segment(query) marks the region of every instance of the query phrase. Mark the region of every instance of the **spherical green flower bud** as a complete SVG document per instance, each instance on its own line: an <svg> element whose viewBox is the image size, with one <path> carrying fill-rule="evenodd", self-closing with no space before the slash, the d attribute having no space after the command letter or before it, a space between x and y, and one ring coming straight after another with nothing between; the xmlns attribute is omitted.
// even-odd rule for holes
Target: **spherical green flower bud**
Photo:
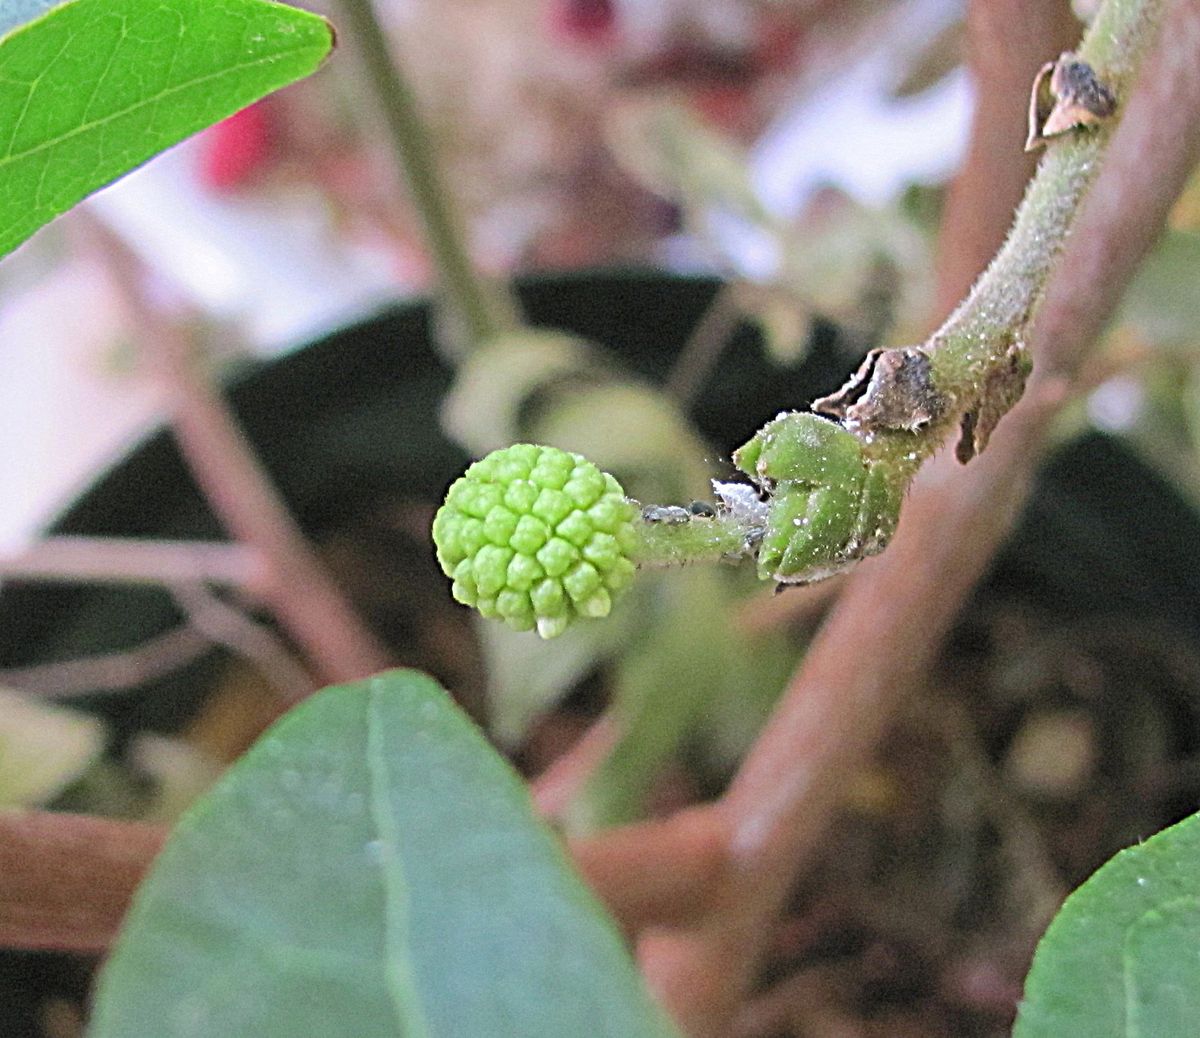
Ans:
<svg viewBox="0 0 1200 1038"><path fill-rule="evenodd" d="M632 583L635 567L629 556L638 541L634 526L638 511L614 478L577 454L532 444L520 444L493 452L475 463L451 487L433 522L433 536L441 569L452 579L453 598L489 616L498 617L517 630L536 629L544 639L562 633L576 618L607 616L615 599Z"/></svg>

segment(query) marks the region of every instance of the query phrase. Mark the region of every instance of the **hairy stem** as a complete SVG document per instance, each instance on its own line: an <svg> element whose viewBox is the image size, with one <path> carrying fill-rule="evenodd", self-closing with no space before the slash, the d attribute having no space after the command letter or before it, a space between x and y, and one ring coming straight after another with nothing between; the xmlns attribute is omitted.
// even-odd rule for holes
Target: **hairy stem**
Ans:
<svg viewBox="0 0 1200 1038"><path fill-rule="evenodd" d="M387 124L393 152L424 226L427 242L438 269L442 288L472 347L518 325L516 304L505 291L484 281L474 266L464 243L463 223L443 187L444 179L439 171L433 139L419 113L414 91L401 73L370 0L341 0L339 7L362 57L368 84Z"/></svg>
<svg viewBox="0 0 1200 1038"><path fill-rule="evenodd" d="M872 351L860 371L840 391L813 404L817 412L838 417L858 442L839 432L858 454L852 460L845 444L836 448L844 464L833 464L835 437L826 422L803 415L789 415L767 425L741 450L762 477L770 477L758 571L786 582L819 579L881 549L893 531L903 494L917 472L958 424L963 429L957 455L964 463L983 450L997 423L1021 396L1030 366L1027 339L1050 275L1067 240L1076 213L1095 177L1117 121L1111 118L1129 93L1139 58L1153 38L1164 0L1112 0L1102 9L1075 57L1057 62L1049 81L1054 91L1070 91L1057 77L1067 67L1091 76L1107 102L1093 114L1099 125L1056 127L1043 162L1025 194L1007 241L964 301L922 347ZM794 442L795 451L776 447L767 468L755 460L771 441ZM803 527L800 511L821 528L820 536ZM681 538L678 562L692 545ZM865 484L860 465L868 470Z"/></svg>
<svg viewBox="0 0 1200 1038"><path fill-rule="evenodd" d="M945 415L916 440L907 433L884 433L871 446L872 453L901 462L906 477L912 475L920 461L934 452L964 411L980 406L991 373L1006 362L1012 347L1024 347L1049 277L1064 246L1078 208L1095 179L1117 119L1096 126L1073 131L1052 140L1034 178L1026 192L1006 242L966 298L927 342L933 383L946 402ZM1164 7L1162 0L1110 0L1101 9L1077 52L1116 96L1122 109L1143 53L1153 39Z"/></svg>
<svg viewBox="0 0 1200 1038"><path fill-rule="evenodd" d="M1015 144L1025 137L1030 85L1046 59L1071 48L1079 41L1079 23L1065 0L973 0L966 6L966 54L976 92L971 134L963 164L950 185L938 238L935 314L940 321L960 304L1002 245L1023 194L1035 172L1038 156L1022 152Z"/></svg>
<svg viewBox="0 0 1200 1038"><path fill-rule="evenodd" d="M1094 181L1114 125L1110 124L1072 133L1052 143L1021 204L1007 241L965 300L934 335L934 370L942 392L954 392L960 382L972 387L982 379L997 356L997 347L1024 339L1054 265L1064 245L1078 206ZM1120 98L1126 97L1138 60L1153 36L1162 6L1161 0L1128 0L1104 5L1077 53Z"/></svg>
<svg viewBox="0 0 1200 1038"><path fill-rule="evenodd" d="M633 561L642 568L660 568L739 557L747 552L748 529L745 523L730 514L709 518L697 518L679 522L640 520L635 527L639 540L637 547L630 553Z"/></svg>

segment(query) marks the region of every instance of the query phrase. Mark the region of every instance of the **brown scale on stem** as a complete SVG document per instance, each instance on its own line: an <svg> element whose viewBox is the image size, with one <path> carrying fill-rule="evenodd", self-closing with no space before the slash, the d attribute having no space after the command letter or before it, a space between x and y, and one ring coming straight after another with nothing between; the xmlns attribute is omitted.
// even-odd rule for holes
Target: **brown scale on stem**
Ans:
<svg viewBox="0 0 1200 1038"><path fill-rule="evenodd" d="M919 346L893 349L877 349L869 352L854 375L835 393L814 401L812 410L840 419L849 427L867 433L888 430L916 431L940 419L946 412L946 400L933 383L929 354Z"/></svg>
<svg viewBox="0 0 1200 1038"><path fill-rule="evenodd" d="M1029 112L1029 130L1025 151L1032 151L1044 146L1049 139L1080 128L1094 126L1112 117L1117 109L1117 98L1108 86L1098 78L1091 66L1070 52L1064 52L1056 61L1047 63L1040 69L1032 88Z"/></svg>

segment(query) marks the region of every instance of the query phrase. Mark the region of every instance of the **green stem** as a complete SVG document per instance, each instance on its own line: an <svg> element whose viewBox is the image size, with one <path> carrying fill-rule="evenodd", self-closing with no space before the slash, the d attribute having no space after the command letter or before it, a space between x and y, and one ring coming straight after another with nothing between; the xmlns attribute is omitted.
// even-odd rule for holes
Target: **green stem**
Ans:
<svg viewBox="0 0 1200 1038"><path fill-rule="evenodd" d="M926 343L935 388L947 400L946 418L918 434L900 433L877 435L867 448L872 457L887 457L906 480L939 446L963 412L979 406L990 373L1006 362L1010 348L1025 343L1050 275L1062 251L1079 208L1100 169L1103 156L1118 120L1114 119L1098 126L1067 133L1050 141L1045 156L1027 190L1005 244L961 304ZM1109 0L1101 8L1077 52L1124 104L1144 53L1155 36L1165 4L1160 0Z"/></svg>
<svg viewBox="0 0 1200 1038"><path fill-rule="evenodd" d="M748 539L753 531L729 514L711 518L695 518L690 521L675 523L639 520L635 527L640 542L630 554L631 559L641 568L663 568L701 562L708 562L743 556L748 552Z"/></svg>
<svg viewBox="0 0 1200 1038"><path fill-rule="evenodd" d="M932 338L934 373L940 391L951 395L977 385L1012 342L1022 340L1041 300L1045 284L1064 245L1076 212L1101 167L1101 159L1115 127L1115 120L1097 127L1067 134L1050 142L1045 156L1022 201L1006 243L964 301ZM1155 35L1164 4L1159 0L1111 0L1103 6L1077 52L1122 101L1126 98L1142 54Z"/></svg>
<svg viewBox="0 0 1200 1038"><path fill-rule="evenodd" d="M1022 393L1028 362L1025 346L1048 281L1060 257L1076 215L1097 174L1118 119L1108 117L1095 126L1074 128L1053 138L1020 206L1007 241L964 301L919 350L894 350L876 358L865 383L853 381L822 405L846 416L845 429L857 436L874 488L871 498L859 491L851 524L833 511L826 516L837 534L826 546L789 540L797 501L811 508L817 489L826 494L836 487L840 470L820 454L819 445L796 432L797 444L815 452L792 471L777 471L774 478L795 481L804 496L775 494L770 504L766 543L785 544L799 556L815 551L809 572L789 572L787 576L819 575L846 563L846 545L881 547L894 520L893 511L920 465L940 447L956 424L964 427L959 456L965 460L984 447L991 430ZM1118 117L1142 58L1156 35L1165 0L1107 0L1075 55L1116 98ZM855 522L865 529L851 529L848 541L842 536ZM795 425L807 435L817 427ZM759 435L771 436L769 424Z"/></svg>
<svg viewBox="0 0 1200 1038"><path fill-rule="evenodd" d="M419 113L414 93L401 72L377 18L371 0L340 0L340 10L362 55L369 84L387 122L393 150L406 179L415 206L423 222L428 245L436 263L444 292L463 324L472 347L518 326L517 305L506 292L486 282L474 267L464 243L462 221L443 187L432 139Z"/></svg>

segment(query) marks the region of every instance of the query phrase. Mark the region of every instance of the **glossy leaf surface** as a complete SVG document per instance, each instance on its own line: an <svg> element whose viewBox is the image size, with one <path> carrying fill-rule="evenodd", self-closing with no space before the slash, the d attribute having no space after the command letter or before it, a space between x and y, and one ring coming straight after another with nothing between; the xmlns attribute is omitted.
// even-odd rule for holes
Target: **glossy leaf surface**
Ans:
<svg viewBox="0 0 1200 1038"><path fill-rule="evenodd" d="M36 230L84 198L175 143L314 70L333 47L332 31L323 18L267 0L73 0L19 26L0 40L0 256L10 252ZM27 13L33 8L23 0L18 9Z"/></svg>
<svg viewBox="0 0 1200 1038"><path fill-rule="evenodd" d="M381 1036L534 1038L569 1035L664 1036L673 1033L650 1001L616 930L568 866L557 840L534 818L522 783L436 683L414 672L398 671L322 693L278 722L182 821L141 890L101 982L92 1038L207 1036L362 1038Z"/></svg>

